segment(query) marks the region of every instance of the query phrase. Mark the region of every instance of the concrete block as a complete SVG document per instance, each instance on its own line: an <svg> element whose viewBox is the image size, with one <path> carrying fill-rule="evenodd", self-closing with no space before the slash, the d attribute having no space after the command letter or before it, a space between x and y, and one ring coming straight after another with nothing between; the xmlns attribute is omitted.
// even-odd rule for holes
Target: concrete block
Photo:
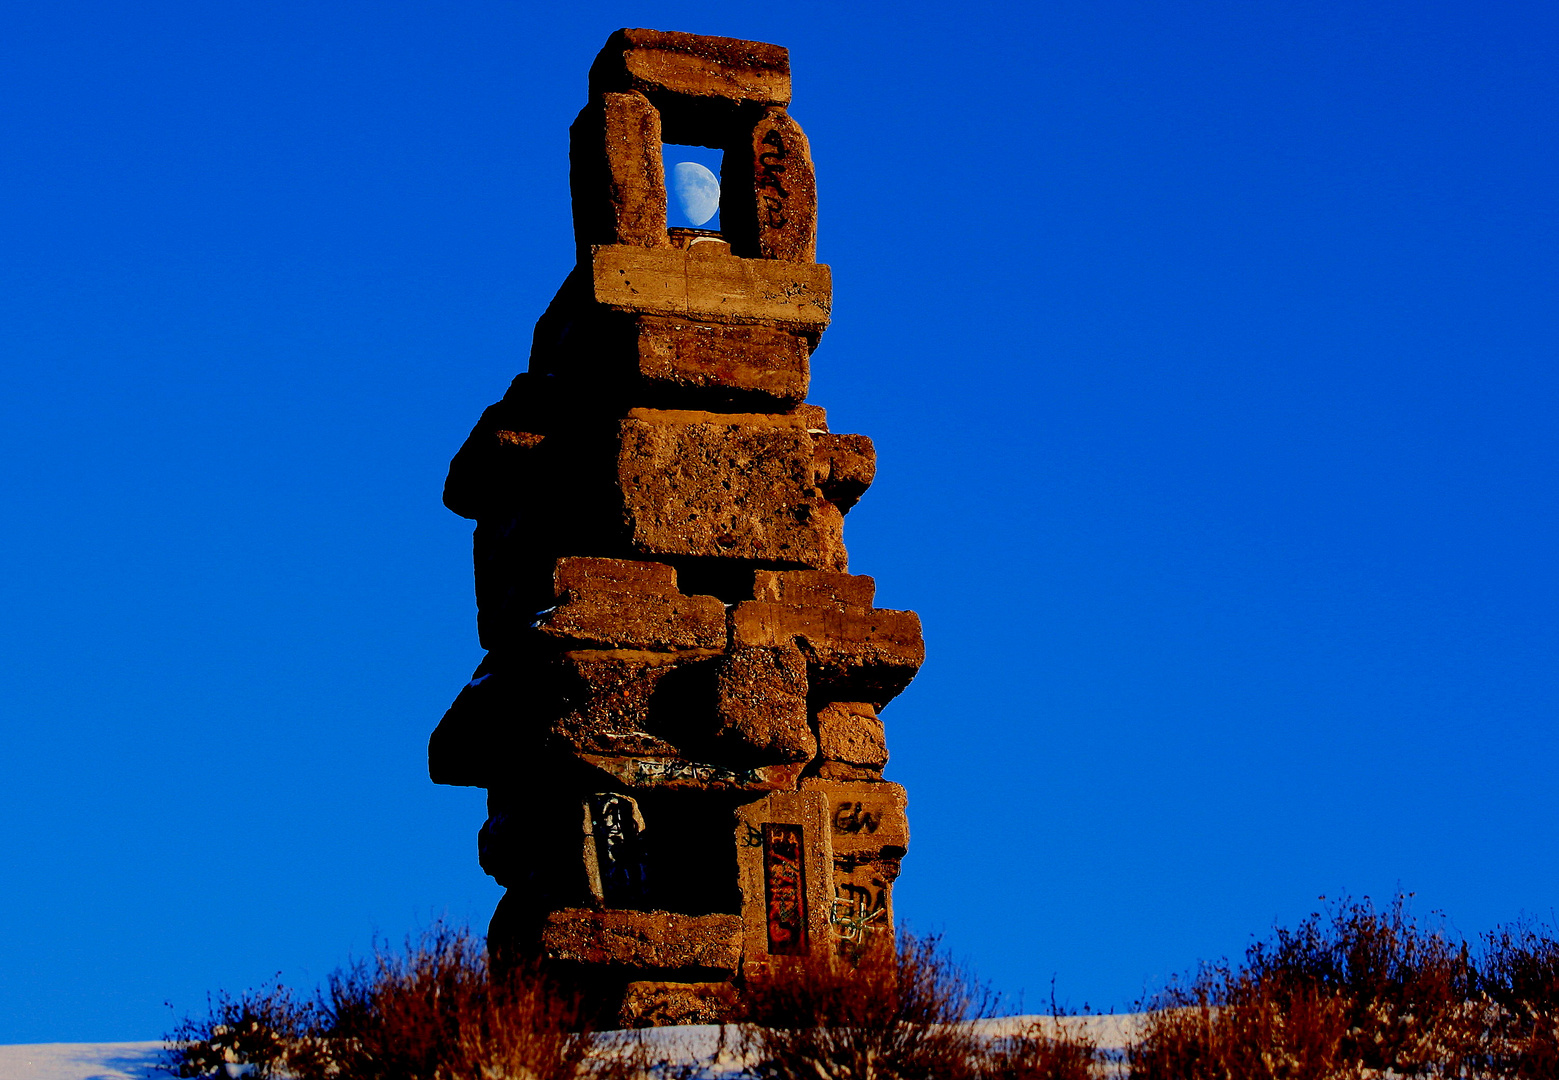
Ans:
<svg viewBox="0 0 1559 1080"><path fill-rule="evenodd" d="M791 95L788 50L780 46L731 38L643 29L623 29L612 34L590 68L589 83L592 97L613 91L636 90L659 97L715 98L766 105L788 105Z"/></svg>
<svg viewBox="0 0 1559 1080"><path fill-rule="evenodd" d="M924 659L924 643L916 613L851 606L807 606L751 601L737 604L730 612L731 641L733 645L768 645L796 641L807 657L809 686L814 696L826 700L869 702L879 710L908 685Z"/></svg>
<svg viewBox="0 0 1559 1080"><path fill-rule="evenodd" d="M754 573L754 599L792 606L818 606L871 608L874 601L875 582L871 576L806 570L780 571L759 570Z"/></svg>
<svg viewBox="0 0 1559 1080"><path fill-rule="evenodd" d="M665 564L596 558L566 558L558 561L554 579L559 601L555 609L538 617L536 628L544 636L574 646L666 652L721 652L725 645L725 610L717 597L684 595L677 591L675 571Z"/></svg>
<svg viewBox="0 0 1559 1080"><path fill-rule="evenodd" d="M805 659L794 644L774 647L746 647L732 650L718 662L716 742L723 758L755 764L810 761L816 754L819 746L810 723Z"/></svg>
<svg viewBox="0 0 1559 1080"><path fill-rule="evenodd" d="M696 247L687 251L612 245L592 248L590 266L591 299L600 305L625 312L678 317L714 323L762 323L819 336L828 324L831 307L831 277L827 265L699 254Z"/></svg>
<svg viewBox="0 0 1559 1080"><path fill-rule="evenodd" d="M570 178L576 243L582 261L593 244L610 244L670 248L666 227L667 198L661 154L662 132L660 113L643 94L631 91L604 94L583 109L570 129Z"/></svg>
<svg viewBox="0 0 1559 1080"><path fill-rule="evenodd" d="M601 754L675 755L678 747L650 731L652 703L659 684L676 666L677 654L606 650L571 650L558 656L560 709L551 724L551 735L575 752Z"/></svg>
<svg viewBox="0 0 1559 1080"><path fill-rule="evenodd" d="M829 930L833 894L832 878L833 856L824 795L811 791L778 792L738 808L736 838L742 899L743 971L747 976L766 969L776 957L823 956L831 946Z"/></svg>
<svg viewBox="0 0 1559 1080"><path fill-rule="evenodd" d="M807 140L800 127L781 106L767 108L752 128L740 149L728 149L722 177L723 196L722 231L731 238L733 252L742 256L807 263L816 262L817 194L815 174ZM741 168L732 166L745 157L746 175L735 175Z"/></svg>
<svg viewBox="0 0 1559 1080"><path fill-rule="evenodd" d="M802 780L802 790L818 794L826 799L832 849L835 857L864 854L874 856L885 853L901 857L909 846L909 831L906 812L907 794L902 786L892 783L835 782L814 778Z"/></svg>
<svg viewBox="0 0 1559 1080"><path fill-rule="evenodd" d="M641 316L636 323L634 349L642 391L658 400L722 398L739 401L731 395L748 395L781 412L802 403L808 388L811 344L803 334L763 326L707 324L669 317Z"/></svg>
<svg viewBox="0 0 1559 1080"><path fill-rule="evenodd" d="M543 952L552 961L614 966L640 970L695 970L732 974L739 965L743 933L741 917L727 914L689 915L662 911L596 910L575 908L556 911L546 917L541 936Z"/></svg>
<svg viewBox="0 0 1559 1080"><path fill-rule="evenodd" d="M825 705L816 713L818 748L819 755L825 763L842 763L860 770L870 770L879 775L889 761L884 726L876 711L868 702L833 702Z"/></svg>
<svg viewBox="0 0 1559 1080"><path fill-rule="evenodd" d="M735 1018L738 1004L736 991L731 984L723 982L690 982L635 981L627 983L617 1021L622 1029L685 1025L726 1023Z"/></svg>
<svg viewBox="0 0 1559 1080"><path fill-rule="evenodd" d="M854 506L873 481L876 467L875 450L869 438L855 434L821 434L814 436L815 470L817 482L825 497L845 513Z"/></svg>
<svg viewBox="0 0 1559 1080"><path fill-rule="evenodd" d="M686 413L636 410L620 426L618 481L635 551L651 557L698 556L763 560L840 571L846 569L842 513L822 496L815 483L812 437L793 417L750 414Z"/></svg>

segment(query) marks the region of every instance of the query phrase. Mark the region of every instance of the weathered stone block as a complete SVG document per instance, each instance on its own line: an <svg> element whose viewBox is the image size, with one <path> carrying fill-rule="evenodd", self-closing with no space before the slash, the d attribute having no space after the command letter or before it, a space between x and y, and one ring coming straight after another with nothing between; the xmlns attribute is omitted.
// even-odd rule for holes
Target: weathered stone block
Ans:
<svg viewBox="0 0 1559 1080"><path fill-rule="evenodd" d="M767 645L796 641L808 659L809 684L813 695L832 700L867 701L879 710L908 684L925 658L918 616L911 612L849 606L791 605L762 601L738 603L729 613L732 645Z"/></svg>
<svg viewBox="0 0 1559 1080"><path fill-rule="evenodd" d="M808 142L800 127L782 107L769 107L756 122L739 154L734 148L727 151L727 169L744 155L749 172L742 177L721 178L728 193L722 213L722 230L732 238L733 251L738 255L807 263L816 261L817 189ZM750 200L744 206L739 198Z"/></svg>
<svg viewBox="0 0 1559 1080"><path fill-rule="evenodd" d="M677 591L675 570L662 564L595 558L568 558L559 560L554 578L559 602L553 611L543 614L537 621L538 632L561 642L611 649L720 652L725 644L725 610L717 597L683 595Z"/></svg>
<svg viewBox="0 0 1559 1080"><path fill-rule="evenodd" d="M900 785L889 783L834 782L818 778L802 780L802 790L823 796L827 801L833 868L834 895L831 910L832 929L842 942L864 945L871 935L893 929L892 887L909 842L905 791Z"/></svg>
<svg viewBox="0 0 1559 1080"><path fill-rule="evenodd" d="M825 434L829 432L826 410L822 407L814 404L803 404L796 407L793 413L810 434Z"/></svg>
<svg viewBox="0 0 1559 1080"><path fill-rule="evenodd" d="M852 434L825 434L814 436L815 460L815 475L825 497L846 513L855 504L869 487L875 476L876 461L874 447L867 436Z"/></svg>
<svg viewBox="0 0 1559 1080"><path fill-rule="evenodd" d="M663 677L675 668L676 654L620 651L575 650L559 656L561 695L565 704L550 730L574 750L586 753L654 755L678 753L676 746L648 731L654 694Z"/></svg>
<svg viewBox="0 0 1559 1080"><path fill-rule="evenodd" d="M764 323L817 336L827 327L831 306L831 277L827 265L700 254L698 244L686 251L612 245L592 248L590 268L591 299L614 310L725 323Z"/></svg>
<svg viewBox="0 0 1559 1080"><path fill-rule="evenodd" d="M689 915L660 911L565 909L548 914L540 936L544 953L550 960L651 970L702 970L734 974L739 964L743 934L741 917L727 914Z"/></svg>
<svg viewBox="0 0 1559 1080"><path fill-rule="evenodd" d="M668 596L679 593L675 567L662 563L591 557L567 557L558 560L553 571L554 592L561 601L586 600L606 594L630 595L645 594Z"/></svg>
<svg viewBox="0 0 1559 1080"><path fill-rule="evenodd" d="M855 946L865 945L876 935L885 933L891 936L895 923L892 899L892 886L899 873L899 859L895 857L863 861L853 858L836 857L833 877L834 895L831 910L831 928L840 941Z"/></svg>
<svg viewBox="0 0 1559 1080"><path fill-rule="evenodd" d="M635 347L639 376L647 393L667 396L679 393L703 397L719 393L741 392L761 397L780 410L792 408L804 399L808 388L810 343L802 334L762 326L707 324L667 317L641 316L635 328Z"/></svg>
<svg viewBox="0 0 1559 1080"><path fill-rule="evenodd" d="M640 409L621 424L618 476L634 548L650 556L707 556L783 562L842 572L846 565L842 513L822 496L815 484L812 438L795 416L666 412Z"/></svg>
<svg viewBox="0 0 1559 1080"><path fill-rule="evenodd" d="M792 606L817 606L871 608L874 600L875 582L871 576L806 570L782 571L759 570L754 573L754 599Z"/></svg>
<svg viewBox="0 0 1559 1080"><path fill-rule="evenodd" d="M742 898L743 970L748 975L766 968L774 957L821 956L831 947L828 931L832 901L833 857L825 796L815 791L778 792L738 808L736 837Z"/></svg>
<svg viewBox="0 0 1559 1080"><path fill-rule="evenodd" d="M756 764L808 761L815 756L819 745L810 725L805 658L793 644L774 647L741 648L730 651L719 663L717 686L718 727L716 737L723 756Z"/></svg>
<svg viewBox="0 0 1559 1080"><path fill-rule="evenodd" d="M835 856L889 853L900 857L909 846L909 830L906 812L907 794L902 786L892 783L835 782L809 777L802 781L802 790L818 794L826 799L832 849Z"/></svg>
<svg viewBox="0 0 1559 1080"><path fill-rule="evenodd" d="M654 95L666 94L694 98L716 98L767 105L787 105L791 97L788 50L780 46L730 38L643 29L622 29L612 34L590 68L589 83L592 97L612 91L637 90Z"/></svg>
<svg viewBox="0 0 1559 1080"><path fill-rule="evenodd" d="M862 769L880 771L887 764L888 758L884 726L876 711L869 703L836 702L827 704L817 712L817 734L819 754L825 761L842 763Z"/></svg>
<svg viewBox="0 0 1559 1080"><path fill-rule="evenodd" d="M734 1018L738 1002L734 986L723 982L691 982L635 981L627 984L618 1018L619 1026L626 1029L663 1026L725 1023Z"/></svg>
<svg viewBox="0 0 1559 1080"><path fill-rule="evenodd" d="M644 247L670 247L666 229L667 199L661 153L661 119L658 111L643 94L631 91L604 94L583 109L570 129L570 174L576 242L582 260L593 244L620 244Z"/></svg>

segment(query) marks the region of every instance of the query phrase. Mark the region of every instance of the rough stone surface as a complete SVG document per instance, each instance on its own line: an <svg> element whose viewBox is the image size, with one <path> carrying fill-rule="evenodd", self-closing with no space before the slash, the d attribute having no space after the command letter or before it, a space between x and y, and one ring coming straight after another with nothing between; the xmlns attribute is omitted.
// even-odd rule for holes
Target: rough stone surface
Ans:
<svg viewBox="0 0 1559 1080"><path fill-rule="evenodd" d="M579 759L630 789L725 792L758 792L794 789L804 768L804 762L748 767L724 763L718 764L672 755L596 754L582 753Z"/></svg>
<svg viewBox="0 0 1559 1080"><path fill-rule="evenodd" d="M806 136L782 107L768 108L753 128L746 146L752 171L752 201L749 207L732 207L732 222L724 226L733 236L733 249L738 255L806 263L816 262L817 194L815 175Z"/></svg>
<svg viewBox="0 0 1559 1080"><path fill-rule="evenodd" d="M719 663L717 684L719 728L717 734L723 750L737 760L750 760L756 764L778 762L807 762L817 755L818 743L808 719L806 661L794 644L772 647L744 647L731 650Z"/></svg>
<svg viewBox="0 0 1559 1080"><path fill-rule="evenodd" d="M618 463L619 483L635 549L650 557L695 556L788 563L843 571L848 560L842 539L843 513L823 497L815 482L813 437L790 417L634 410L633 418L622 422Z"/></svg>
<svg viewBox="0 0 1559 1080"><path fill-rule="evenodd" d="M820 334L828 324L831 308L831 274L826 264L751 259L701 252L702 244L683 250L611 245L591 249L590 280L594 302L614 310L722 323L762 323L803 333Z"/></svg>
<svg viewBox="0 0 1559 1080"><path fill-rule="evenodd" d="M694 916L661 911L566 909L548 914L542 933L542 945L549 960L652 970L700 969L734 974L741 957L742 923L740 916L723 914Z"/></svg>
<svg viewBox="0 0 1559 1080"><path fill-rule="evenodd" d="M736 836L742 904L744 974L750 975L765 970L776 957L825 956L833 945L829 931L833 894L833 856L826 796L814 791L778 792L738 808Z"/></svg>
<svg viewBox="0 0 1559 1080"><path fill-rule="evenodd" d="M675 572L670 566L625 560L571 558L559 560L554 580L559 601L554 610L538 618L538 632L573 645L589 645L604 649L685 650L716 652L723 650L726 637L725 612L720 600L710 596L684 596L677 591Z"/></svg>
<svg viewBox="0 0 1559 1080"><path fill-rule="evenodd" d="M817 793L826 799L832 848L836 856L866 853L876 854L887 851L901 856L908 847L909 835L906 812L907 795L903 787L895 783L834 782L817 779L807 779L802 782L802 790Z"/></svg>
<svg viewBox="0 0 1559 1080"><path fill-rule="evenodd" d="M925 658L918 616L911 612L849 606L795 605L760 601L737 603L730 616L732 645L770 645L796 641L807 656L811 691L833 700L866 701L880 709L908 684Z"/></svg>
<svg viewBox="0 0 1559 1080"><path fill-rule="evenodd" d="M675 745L651 733L651 709L657 687L674 668L677 659L673 654L583 650L566 652L560 658L563 697L567 706L553 723L552 733L580 752L602 754L659 755L676 754Z"/></svg>
<svg viewBox="0 0 1559 1080"><path fill-rule="evenodd" d="M619 1027L626 1029L663 1026L726 1023L734 1018L738 1002L737 995L731 984L723 982L675 982L635 981L627 984L618 1016Z"/></svg>
<svg viewBox="0 0 1559 1080"><path fill-rule="evenodd" d="M636 325L636 354L639 375L649 395L663 393L669 401L679 394L697 402L744 392L760 398L782 412L804 401L808 386L810 345L803 334L760 326L707 324L667 317L641 316Z"/></svg>
<svg viewBox="0 0 1559 1080"><path fill-rule="evenodd" d="M875 709L867 702L832 702L820 709L816 714L819 757L826 763L840 763L864 770L874 770L878 775L887 764L888 756L884 726Z"/></svg>
<svg viewBox="0 0 1559 1080"><path fill-rule="evenodd" d="M590 89L592 96L616 90L634 89L654 94L668 93L681 96L717 98L768 105L787 105L791 97L789 54L784 47L738 39L642 29L622 29L612 35L590 69Z"/></svg>
<svg viewBox="0 0 1559 1080"><path fill-rule="evenodd" d="M869 576L815 571L780 571L760 570L754 573L753 599L793 606L812 606L872 608L875 592L875 580Z"/></svg>
<svg viewBox="0 0 1559 1080"><path fill-rule="evenodd" d="M814 471L817 482L825 497L842 511L848 511L868 489L875 476L876 463L875 450L870 440L862 435L840 434L821 434L814 437Z"/></svg>
<svg viewBox="0 0 1559 1080"><path fill-rule="evenodd" d="M573 195L575 236L582 254L593 244L617 244L647 247L670 247L666 229L667 195L660 149L662 136L660 114L643 94L631 91L605 94L582 110L570 130L570 182Z"/></svg>
<svg viewBox="0 0 1559 1080"><path fill-rule="evenodd" d="M726 1022L735 1015L734 987L777 962L850 950L893 928L892 889L909 841L903 788L882 780L889 754L880 710L911 681L925 656L915 613L875 608L873 578L848 574L843 517L873 484L876 452L865 435L831 433L824 409L806 402L813 352L831 316L830 269L816 262L816 180L806 136L789 112L789 55L777 45L627 29L614 34L590 71L590 98L569 132L577 263L535 325L528 368L483 415L452 460L443 498L451 510L472 520L478 635L487 655L437 726L427 748L434 781L487 789L487 817L477 834L478 862L506 891L488 929L495 964L540 962L579 993L594 1018L627 1026ZM721 231L667 227L663 145L673 142L723 149Z"/></svg>

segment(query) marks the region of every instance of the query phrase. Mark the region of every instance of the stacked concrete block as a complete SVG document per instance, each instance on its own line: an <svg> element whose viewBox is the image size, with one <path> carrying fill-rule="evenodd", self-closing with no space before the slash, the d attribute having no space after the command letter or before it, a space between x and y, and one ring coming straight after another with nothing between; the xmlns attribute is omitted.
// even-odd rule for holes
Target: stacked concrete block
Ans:
<svg viewBox="0 0 1559 1080"><path fill-rule="evenodd" d="M875 607L873 579L848 573L842 521L873 480L876 457L866 436L830 433L823 409L806 403L810 357L830 317L830 270L816 262L816 183L805 137L789 113L788 53L766 43L627 29L612 36L590 70L590 101L570 130L577 264L536 326L529 367L481 418L450 466L445 504L473 521L478 627L486 656L431 737L428 763L435 782L486 788L490 813L477 838L482 867L507 889L489 930L494 956L540 959L623 1024L705 1022L727 1016L744 980L780 962L860 947L892 929L891 890L908 842L904 789L882 779L888 757L881 711L913 678L925 654L916 615ZM662 141L721 149L721 231L667 228Z"/></svg>

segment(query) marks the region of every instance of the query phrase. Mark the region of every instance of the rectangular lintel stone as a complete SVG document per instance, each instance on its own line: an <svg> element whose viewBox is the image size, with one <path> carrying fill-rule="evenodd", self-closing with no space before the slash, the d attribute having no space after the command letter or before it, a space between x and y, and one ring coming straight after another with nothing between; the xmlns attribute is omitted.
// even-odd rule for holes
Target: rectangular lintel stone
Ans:
<svg viewBox="0 0 1559 1080"><path fill-rule="evenodd" d="M697 98L712 97L764 105L787 105L792 97L788 50L782 46L725 37L625 28L613 33L593 63L589 75L591 97L612 91L635 90L653 94L662 92Z"/></svg>
<svg viewBox="0 0 1559 1080"><path fill-rule="evenodd" d="M800 332L819 334L828 326L831 308L831 275L827 264L701 255L675 249L657 249L618 245L598 245L591 249L593 300L607 307L630 312L675 316L719 323L765 323Z"/></svg>

